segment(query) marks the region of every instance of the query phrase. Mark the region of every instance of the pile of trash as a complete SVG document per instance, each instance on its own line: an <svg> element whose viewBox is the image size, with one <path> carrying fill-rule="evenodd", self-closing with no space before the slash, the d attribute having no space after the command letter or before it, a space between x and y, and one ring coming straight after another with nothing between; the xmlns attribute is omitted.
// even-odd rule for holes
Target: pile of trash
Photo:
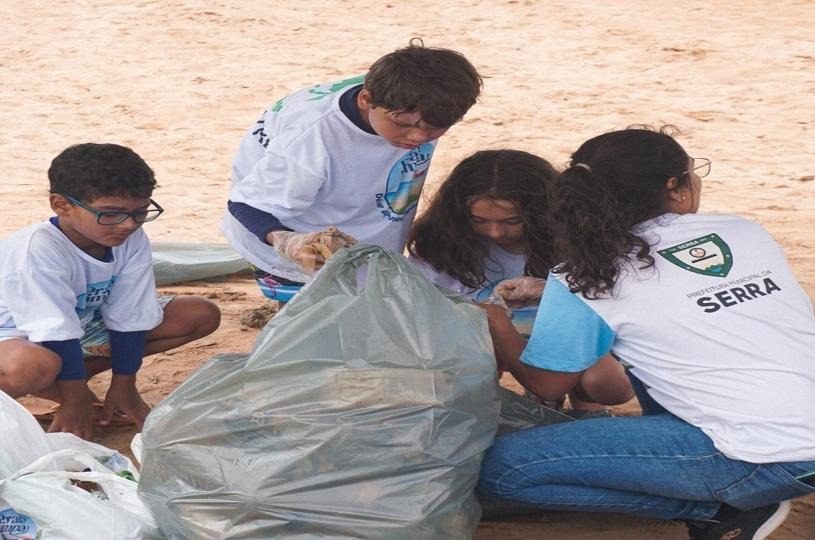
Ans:
<svg viewBox="0 0 815 540"><path fill-rule="evenodd" d="M21 405L5 393L0 392L0 537L4 540L86 540L90 538L113 538L120 540L163 538L153 517L137 495L138 470L128 458L115 451L66 433L45 433L35 418Z"/></svg>

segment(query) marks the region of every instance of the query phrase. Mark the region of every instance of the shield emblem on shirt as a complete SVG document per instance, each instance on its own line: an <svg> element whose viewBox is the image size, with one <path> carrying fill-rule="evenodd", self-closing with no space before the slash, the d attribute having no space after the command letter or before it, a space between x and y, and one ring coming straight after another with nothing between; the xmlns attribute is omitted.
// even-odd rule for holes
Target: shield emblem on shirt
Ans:
<svg viewBox="0 0 815 540"><path fill-rule="evenodd" d="M684 242L675 246L657 251L661 256L671 263L685 270L712 277L726 277L732 268L733 258L730 248L717 234L713 233L705 236Z"/></svg>

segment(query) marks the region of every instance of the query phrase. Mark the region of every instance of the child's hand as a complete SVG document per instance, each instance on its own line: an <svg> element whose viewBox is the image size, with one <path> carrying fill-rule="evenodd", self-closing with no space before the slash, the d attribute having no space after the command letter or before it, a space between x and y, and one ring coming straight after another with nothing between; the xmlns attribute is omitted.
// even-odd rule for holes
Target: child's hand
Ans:
<svg viewBox="0 0 815 540"><path fill-rule="evenodd" d="M287 231L274 231L269 234L270 243L274 246L280 256L296 263L300 266L302 271L308 274L312 274L319 270L331 256L342 248L357 244L356 239L332 226L322 232L304 233L298 233Z"/></svg>
<svg viewBox="0 0 815 540"><path fill-rule="evenodd" d="M109 425L117 413L122 413L135 422L141 431L145 420L150 411L150 407L143 401L135 385L136 375L121 375L113 374L111 384L105 399L103 416L99 425Z"/></svg>
<svg viewBox="0 0 815 540"><path fill-rule="evenodd" d="M494 294L498 295L505 300L508 306L512 308L518 308L538 304L542 296L545 285L545 279L530 277L520 277L501 281L494 289Z"/></svg>
<svg viewBox="0 0 815 540"><path fill-rule="evenodd" d="M88 388L85 380L57 381L62 400L48 431L52 432L63 432L72 433L83 439L89 440L92 436L93 417L92 406L94 396Z"/></svg>

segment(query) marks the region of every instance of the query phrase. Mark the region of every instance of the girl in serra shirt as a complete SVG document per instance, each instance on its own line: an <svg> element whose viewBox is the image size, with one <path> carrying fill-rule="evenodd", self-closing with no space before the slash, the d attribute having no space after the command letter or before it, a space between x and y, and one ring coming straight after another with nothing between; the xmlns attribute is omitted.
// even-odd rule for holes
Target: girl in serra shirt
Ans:
<svg viewBox="0 0 815 540"><path fill-rule="evenodd" d="M612 353L628 366L644 415L541 426L498 437L485 456L480 477L480 496L485 499L547 510L621 512L688 523L691 539L764 539L783 522L789 510L788 499L815 492L815 376L812 369L815 346L815 321L811 302L789 268L782 249L760 225L734 215L698 214L704 176L710 172L710 160L690 157L668 132L632 128L596 136L577 148L569 167L554 181L549 206L554 268L548 279L530 338L520 337L503 309L486 305L497 358L525 388L549 400L572 390L599 361Z"/></svg>

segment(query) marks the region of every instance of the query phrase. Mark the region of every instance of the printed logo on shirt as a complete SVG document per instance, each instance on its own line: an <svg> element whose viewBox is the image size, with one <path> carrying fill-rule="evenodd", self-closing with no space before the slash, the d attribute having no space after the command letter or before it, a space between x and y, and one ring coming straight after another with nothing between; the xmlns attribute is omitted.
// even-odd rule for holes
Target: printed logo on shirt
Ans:
<svg viewBox="0 0 815 540"><path fill-rule="evenodd" d="M251 133L251 134L257 138L258 142L263 148L267 148L270 141L270 137L266 134L265 129L265 120L262 116L256 123ZM280 101L278 103L282 108L282 102Z"/></svg>
<svg viewBox="0 0 815 540"><path fill-rule="evenodd" d="M724 308L731 308L750 301L768 296L783 289L771 278L772 271L767 269L724 282L720 282L715 285L694 291L685 295L690 299L694 299L697 305L709 314Z"/></svg>
<svg viewBox="0 0 815 540"><path fill-rule="evenodd" d="M365 75L361 75L330 84L326 89L326 85L318 85L310 89L308 92L314 96L310 98L306 101L313 101L320 100L351 86L355 86L363 83ZM281 103L280 108L282 108L282 102L277 103ZM278 109L273 109L276 113Z"/></svg>
<svg viewBox="0 0 815 540"><path fill-rule="evenodd" d="M393 166L388 175L385 191L376 195L376 203L382 215L391 221L403 221L407 214L416 207L424 184L435 145L429 143L425 143L411 150Z"/></svg>
<svg viewBox="0 0 815 540"><path fill-rule="evenodd" d="M733 266L733 257L729 246L717 234L713 233L702 237L687 241L675 246L657 251L661 256L671 263L685 270L708 276L719 277L726 277Z"/></svg>
<svg viewBox="0 0 815 540"><path fill-rule="evenodd" d="M112 279L88 284L86 292L77 296L75 312L81 317L90 311L95 311L98 307L102 305L109 294L112 286L116 279L115 275Z"/></svg>
<svg viewBox="0 0 815 540"><path fill-rule="evenodd" d="M365 74L326 85L316 85L308 90L308 93L313 95L305 101L317 101L341 91L351 86L355 86L364 83ZM256 123L250 134L256 137L259 143L262 147L267 148L270 141L270 138L265 131L265 119L266 112L271 112L276 113L283 109L287 101L288 96L278 100L269 110L264 112L260 119Z"/></svg>
<svg viewBox="0 0 815 540"><path fill-rule="evenodd" d="M41 538L42 534L38 526L29 516L18 513L10 506L5 508L0 508L0 539L17 540L33 540Z"/></svg>

